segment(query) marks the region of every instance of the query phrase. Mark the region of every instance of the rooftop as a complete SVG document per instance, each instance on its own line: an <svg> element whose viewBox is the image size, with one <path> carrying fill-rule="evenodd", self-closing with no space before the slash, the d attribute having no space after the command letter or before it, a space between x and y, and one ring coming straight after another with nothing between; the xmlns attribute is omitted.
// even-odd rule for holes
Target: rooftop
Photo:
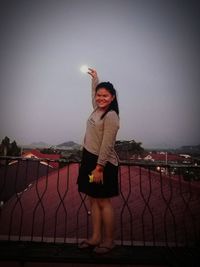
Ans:
<svg viewBox="0 0 200 267"><path fill-rule="evenodd" d="M69 162L67 166L46 174L41 177L36 177L31 186L20 194L15 193L0 209L0 258L2 262L11 260L15 262L49 262L75 264L82 264L86 263L95 264L114 264L114 266L133 264L133 266L141 265L148 266L196 266L187 264L195 259L199 261L200 227L200 187L198 181L188 181L183 179L183 170L196 170L199 174L199 166L177 166L178 172L174 174L174 165L161 165L167 168L167 172L156 171L156 164L145 164L121 163L119 171L120 196L112 199L116 215L116 248L107 255L99 257L93 253L79 251L77 245L80 241L88 236L91 231L90 207L86 196L77 192L76 180L80 163ZM0 199L4 188L4 183L0 183ZM9 165L5 165L0 168L9 168ZM26 180L26 175L19 178ZM26 159L27 162L34 159ZM23 160L18 158L19 163Z"/></svg>

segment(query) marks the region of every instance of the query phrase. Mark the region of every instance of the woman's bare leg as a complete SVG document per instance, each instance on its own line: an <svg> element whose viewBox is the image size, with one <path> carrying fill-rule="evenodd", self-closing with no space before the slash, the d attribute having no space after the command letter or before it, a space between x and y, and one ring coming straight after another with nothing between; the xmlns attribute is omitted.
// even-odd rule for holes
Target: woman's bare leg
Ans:
<svg viewBox="0 0 200 267"><path fill-rule="evenodd" d="M104 234L102 246L103 245L107 247L111 247L113 246L114 238L114 211L113 207L109 198L105 198L107 199L98 199L98 203L100 207L102 220L103 224Z"/></svg>
<svg viewBox="0 0 200 267"><path fill-rule="evenodd" d="M101 212L97 199L90 197L91 214L92 220L92 235L90 239L87 241L91 244L99 244L101 241L102 235L101 237L102 227L102 217Z"/></svg>

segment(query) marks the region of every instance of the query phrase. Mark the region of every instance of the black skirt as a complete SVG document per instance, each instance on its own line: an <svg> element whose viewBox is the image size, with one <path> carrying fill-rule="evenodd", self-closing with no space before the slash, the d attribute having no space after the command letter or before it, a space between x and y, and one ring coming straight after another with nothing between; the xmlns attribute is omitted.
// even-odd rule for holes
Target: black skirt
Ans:
<svg viewBox="0 0 200 267"><path fill-rule="evenodd" d="M96 166L98 158L98 156L93 154L89 152L85 149L83 149L82 159L81 164L79 169L79 173L77 182L78 186L78 191L86 194L89 196L96 198L108 198L113 197L119 195L118 182L118 166L113 165L109 162L107 162L104 168L103 177L103 185L102 183L96 184L98 183L90 183L89 180L89 176Z"/></svg>

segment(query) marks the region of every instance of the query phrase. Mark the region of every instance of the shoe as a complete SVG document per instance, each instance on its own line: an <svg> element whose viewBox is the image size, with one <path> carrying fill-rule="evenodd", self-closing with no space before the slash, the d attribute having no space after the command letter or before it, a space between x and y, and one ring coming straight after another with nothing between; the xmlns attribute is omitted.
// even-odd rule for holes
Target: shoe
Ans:
<svg viewBox="0 0 200 267"><path fill-rule="evenodd" d="M115 245L114 244L110 247L106 246L101 245L103 246L100 245L95 247L93 251L97 254L105 254L110 252L114 249Z"/></svg>
<svg viewBox="0 0 200 267"><path fill-rule="evenodd" d="M78 248L82 250L87 249L93 249L99 244L91 244L88 242L86 241L88 240L83 240L78 246Z"/></svg>

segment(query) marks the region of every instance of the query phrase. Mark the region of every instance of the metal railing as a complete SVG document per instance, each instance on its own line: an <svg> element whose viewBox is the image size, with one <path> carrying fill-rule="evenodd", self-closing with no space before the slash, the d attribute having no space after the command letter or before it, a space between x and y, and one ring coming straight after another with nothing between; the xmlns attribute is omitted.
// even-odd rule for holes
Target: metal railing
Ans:
<svg viewBox="0 0 200 267"><path fill-rule="evenodd" d="M53 242L75 243L91 235L91 213L87 196L78 192L76 182L80 163L64 160L35 159L16 157L0 157L0 240L7 240ZM117 242L122 245L161 246L177 247L182 246L191 246L199 244L200 238L200 166L184 165L151 164L138 162L120 162L119 175L119 183L120 195L112 199L115 212L115 234ZM52 169L49 162L57 162L63 168Z"/></svg>

